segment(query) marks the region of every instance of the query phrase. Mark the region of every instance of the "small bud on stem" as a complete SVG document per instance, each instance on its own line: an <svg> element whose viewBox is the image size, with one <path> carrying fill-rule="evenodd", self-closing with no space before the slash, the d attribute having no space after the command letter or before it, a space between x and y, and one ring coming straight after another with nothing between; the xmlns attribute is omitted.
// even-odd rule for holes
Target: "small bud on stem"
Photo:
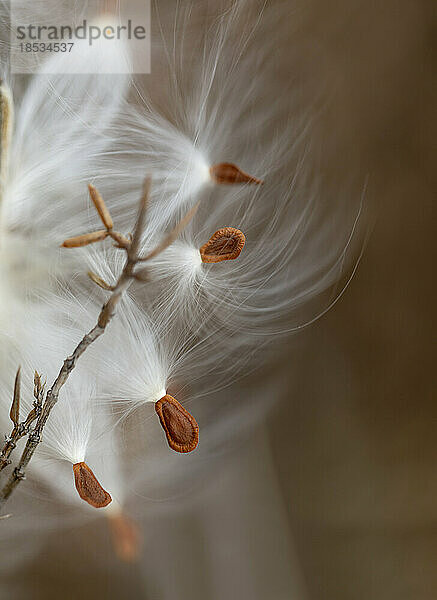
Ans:
<svg viewBox="0 0 437 600"><path fill-rule="evenodd" d="M102 197L98 191L93 185L89 184L88 187L90 196L98 213L103 224L107 229L113 229L113 222L110 214L108 210Z"/></svg>
<svg viewBox="0 0 437 600"><path fill-rule="evenodd" d="M20 402L21 390L21 367L19 367L16 374L14 386L14 391L13 400L10 411L10 417L15 427L18 427L19 423Z"/></svg>
<svg viewBox="0 0 437 600"><path fill-rule="evenodd" d="M103 289L107 291L111 291L113 290L113 286L111 286L101 278L97 275L91 271L88 271L87 275L94 283Z"/></svg>
<svg viewBox="0 0 437 600"><path fill-rule="evenodd" d="M86 246L103 240L108 236L108 232L105 230L100 230L98 231L89 233L73 237L68 239L63 242L62 247L69 248L73 248Z"/></svg>

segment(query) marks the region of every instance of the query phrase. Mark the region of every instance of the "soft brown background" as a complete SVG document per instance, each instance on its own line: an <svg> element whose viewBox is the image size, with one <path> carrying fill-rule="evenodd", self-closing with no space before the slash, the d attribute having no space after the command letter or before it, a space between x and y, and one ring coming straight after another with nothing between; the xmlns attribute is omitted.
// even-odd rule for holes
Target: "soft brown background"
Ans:
<svg viewBox="0 0 437 600"><path fill-rule="evenodd" d="M322 147L321 171L338 186L343 177L363 182L368 175L367 195L370 236L359 268L345 295L325 317L293 338L285 361L289 375L288 388L260 428L244 439L236 456L219 456L199 490L182 505L155 505L143 523L146 536L143 563L137 567L118 566L111 557L106 530L97 526L91 541L89 532L73 531L67 537L55 536L34 564L19 575L28 589L17 586L14 597L33 598L149 598L159 600L289 600L431 600L437 597L437 407L433 396L434 234L432 191L434 180L432 147L437 134L432 112L437 100L432 80L432 3L407 1L314 0L290 3L290 44L308 54L308 60L297 61L305 76L311 75L316 94L317 76L333 80L329 108L318 122L315 137Z"/></svg>
<svg viewBox="0 0 437 600"><path fill-rule="evenodd" d="M276 467L310 598L323 599L431 600L437 596L437 446L436 439L437 413L434 373L435 361L433 325L434 315L435 216L432 191L435 186L435 121L433 115L436 99L432 76L432 6L422 2L343 2L335 1L307 3L308 18L306 32L321 39L332 68L341 74L341 82L324 134L335 138L336 145L326 158L327 169L369 170L369 197L374 204L375 223L360 267L346 294L328 315L300 336L298 347L292 352L293 378L288 393L269 420L269 433Z"/></svg>

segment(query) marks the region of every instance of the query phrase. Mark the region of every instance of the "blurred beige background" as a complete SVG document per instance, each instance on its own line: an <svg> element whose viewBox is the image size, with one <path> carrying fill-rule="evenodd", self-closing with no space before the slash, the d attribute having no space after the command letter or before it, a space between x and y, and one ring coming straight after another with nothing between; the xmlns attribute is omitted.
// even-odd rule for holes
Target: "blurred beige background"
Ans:
<svg viewBox="0 0 437 600"><path fill-rule="evenodd" d="M306 3L306 29L301 35L317 36L342 83L325 123L326 169L336 172L369 171L368 197L373 204L374 225L358 272L341 301L317 324L301 334L289 358L293 365L293 380L288 393L269 420L269 436L278 477L309 595L313 599L430 600L437 597L437 429L434 316L435 231L435 125L436 87L433 81L432 6L424 2L346 2L336 1Z"/></svg>
<svg viewBox="0 0 437 600"><path fill-rule="evenodd" d="M283 363L289 375L286 392L259 428L244 438L237 454L220 456L194 495L187 494L183 506L156 504L143 524L146 535L143 561L140 566L114 566L105 530L97 526L91 541L87 532L75 531L68 534L68 553L64 552L66 539L55 536L34 564L9 580L15 598L140 598L162 600L431 600L437 597L437 409L433 392L433 282L435 222L433 211L435 120L436 89L432 79L433 4L419 1L308 0L288 3L293 20L289 42L309 58L297 62L305 77L310 73L316 94L318 74L333 81L329 107L318 121L315 136L321 147L320 169L335 184L349 176L360 183L368 176L367 201L371 218L370 236L360 266L346 293L327 315L292 339Z"/></svg>

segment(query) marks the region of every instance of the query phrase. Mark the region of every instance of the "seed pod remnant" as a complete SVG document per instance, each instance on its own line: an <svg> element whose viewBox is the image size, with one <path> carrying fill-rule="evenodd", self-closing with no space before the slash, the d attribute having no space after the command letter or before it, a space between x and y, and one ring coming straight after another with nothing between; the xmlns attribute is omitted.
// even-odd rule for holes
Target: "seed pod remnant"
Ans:
<svg viewBox="0 0 437 600"><path fill-rule="evenodd" d="M236 259L240 254L245 244L245 236L240 230L230 227L224 227L214 233L207 243L203 245L200 249L201 258L203 263L215 263L223 261Z"/></svg>
<svg viewBox="0 0 437 600"><path fill-rule="evenodd" d="M264 181L246 173L233 163L220 163L210 167L210 176L213 181L218 184L251 184L262 185Z"/></svg>
<svg viewBox="0 0 437 600"><path fill-rule="evenodd" d="M193 416L174 398L168 394L155 403L155 410L158 415L161 424L165 432L169 446L174 450L181 453L191 452L197 447L199 438L199 428L197 423Z"/></svg>
<svg viewBox="0 0 437 600"><path fill-rule="evenodd" d="M98 242L104 240L108 236L108 232L105 230L101 230L93 232L73 237L68 239L63 242L62 247L69 248L81 247Z"/></svg>
<svg viewBox="0 0 437 600"><path fill-rule="evenodd" d="M14 391L13 400L10 411L10 418L14 424L14 428L18 428L19 424L20 403L21 389L21 367L19 367L16 374L14 386Z"/></svg>
<svg viewBox="0 0 437 600"><path fill-rule="evenodd" d="M75 482L75 486L80 497L89 504L95 508L102 508L108 505L112 500L110 494L104 490L92 471L85 462L80 462L73 465L73 470Z"/></svg>
<svg viewBox="0 0 437 600"><path fill-rule="evenodd" d="M98 191L93 185L89 184L88 186L90 197L93 202L96 209L104 226L110 231L113 227L113 222L110 214L108 210L102 197Z"/></svg>

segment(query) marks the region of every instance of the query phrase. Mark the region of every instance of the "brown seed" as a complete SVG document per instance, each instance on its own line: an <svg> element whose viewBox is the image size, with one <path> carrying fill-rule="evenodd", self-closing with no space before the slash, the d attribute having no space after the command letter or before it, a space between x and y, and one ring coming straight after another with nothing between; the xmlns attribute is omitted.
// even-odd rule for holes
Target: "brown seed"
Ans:
<svg viewBox="0 0 437 600"><path fill-rule="evenodd" d="M102 508L108 505L112 500L112 499L109 493L103 489L92 471L85 462L80 462L73 465L73 470L76 488L80 497L92 506L96 508Z"/></svg>
<svg viewBox="0 0 437 600"><path fill-rule="evenodd" d="M112 536L112 541L115 552L119 558L125 562L132 562L139 558L141 543L140 533L138 526L130 519L122 513L112 514L108 513L108 518Z"/></svg>
<svg viewBox="0 0 437 600"><path fill-rule="evenodd" d="M215 183L222 184L243 184L247 183L261 185L263 181L246 173L234 164L230 163L220 163L210 167L210 176Z"/></svg>
<svg viewBox="0 0 437 600"><path fill-rule="evenodd" d="M166 395L155 404L155 410L159 417L162 426L166 434L169 446L174 450L181 453L191 452L197 447L199 436L199 428L197 422L188 412L176 399L169 395Z"/></svg>
<svg viewBox="0 0 437 600"><path fill-rule="evenodd" d="M201 258L203 263L214 263L226 260L232 260L237 258L241 252L245 244L245 236L240 230L230 227L224 227L214 233L207 243L203 245L200 249Z"/></svg>
<svg viewBox="0 0 437 600"><path fill-rule="evenodd" d="M102 197L98 191L93 185L89 184L88 187L90 196L100 217L102 222L107 229L112 229L113 223L111 216L108 210Z"/></svg>
<svg viewBox="0 0 437 600"><path fill-rule="evenodd" d="M63 242L62 247L69 248L81 247L104 240L107 237L108 233L106 230L100 230L94 232L73 237L68 239Z"/></svg>

